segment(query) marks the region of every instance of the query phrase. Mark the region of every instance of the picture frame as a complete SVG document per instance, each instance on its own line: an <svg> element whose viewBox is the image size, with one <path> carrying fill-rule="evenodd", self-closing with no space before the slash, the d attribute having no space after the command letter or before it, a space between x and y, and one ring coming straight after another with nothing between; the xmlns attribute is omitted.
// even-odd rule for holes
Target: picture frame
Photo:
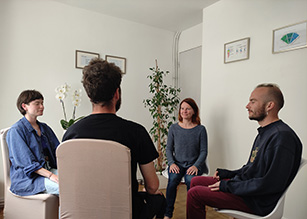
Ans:
<svg viewBox="0 0 307 219"><path fill-rule="evenodd" d="M99 53L90 52L78 50L76 50L75 53L75 67L79 69L83 69L86 65L88 65L90 61L94 58L100 58L100 57Z"/></svg>
<svg viewBox="0 0 307 219"><path fill-rule="evenodd" d="M250 37L247 37L245 38L230 42L224 44L224 62L225 64L233 62L245 60L249 59L250 47Z"/></svg>
<svg viewBox="0 0 307 219"><path fill-rule="evenodd" d="M305 48L307 47L307 21L302 21L304 22L301 22L290 25L273 30L273 34L272 53L274 54L289 51L298 49Z"/></svg>
<svg viewBox="0 0 307 219"><path fill-rule="evenodd" d="M121 69L122 73L122 74L126 74L126 58L122 57L107 55L106 54L105 59L106 61L110 63L113 63Z"/></svg>

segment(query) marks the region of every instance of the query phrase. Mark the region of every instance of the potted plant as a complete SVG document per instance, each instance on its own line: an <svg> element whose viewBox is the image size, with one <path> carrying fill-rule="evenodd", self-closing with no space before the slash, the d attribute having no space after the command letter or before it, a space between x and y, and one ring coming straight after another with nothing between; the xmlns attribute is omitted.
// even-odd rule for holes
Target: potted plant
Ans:
<svg viewBox="0 0 307 219"><path fill-rule="evenodd" d="M165 169L167 165L166 154L166 145L168 132L169 128L176 120L175 111L179 103L179 98L180 88L176 88L165 84L163 79L170 71L163 71L159 69L156 59L156 66L148 69L150 69L152 73L146 77L150 79L149 91L152 96L150 98L143 100L144 105L148 108L153 120L153 125L149 132L152 136L153 140L156 145L159 155L155 165L156 170L161 172Z"/></svg>
<svg viewBox="0 0 307 219"><path fill-rule="evenodd" d="M65 83L65 84L55 89L56 93L56 98L61 101L60 102L62 106L64 117L64 119L61 119L60 122L61 125L64 130L66 130L72 125L76 122L84 117L85 116L82 116L78 118L76 118L76 109L79 105L80 107L81 97L81 89L73 91L72 98L73 109L72 118L68 120L66 114L64 100L68 94L70 90L70 86L69 85Z"/></svg>

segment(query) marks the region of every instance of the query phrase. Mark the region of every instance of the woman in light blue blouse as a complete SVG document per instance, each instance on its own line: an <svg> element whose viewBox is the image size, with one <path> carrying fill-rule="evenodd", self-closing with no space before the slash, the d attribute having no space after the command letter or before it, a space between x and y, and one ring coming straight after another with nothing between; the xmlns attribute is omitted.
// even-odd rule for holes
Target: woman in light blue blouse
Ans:
<svg viewBox="0 0 307 219"><path fill-rule="evenodd" d="M171 126L169 130L166 151L168 163L168 172L169 176L166 194L167 207L164 219L168 219L172 217L174 208L174 205L176 197L177 188L183 176L188 189L189 191L191 179L195 176L201 175L208 172L206 164L207 150L207 133L205 127L200 124L199 111L198 106L192 98L185 98L180 104L179 114L178 116L179 122Z"/></svg>
<svg viewBox="0 0 307 219"><path fill-rule="evenodd" d="M9 155L11 163L10 175L11 181L11 186L10 190L15 194L23 196L33 195L39 193L59 194L56 158L55 152L59 142L51 128L46 124L38 121L37 117L43 115L44 107L43 103L44 99L41 93L35 90L24 90L19 96L17 102L17 107L18 109L24 117L22 118L11 127L7 135L7 140L9 151Z"/></svg>

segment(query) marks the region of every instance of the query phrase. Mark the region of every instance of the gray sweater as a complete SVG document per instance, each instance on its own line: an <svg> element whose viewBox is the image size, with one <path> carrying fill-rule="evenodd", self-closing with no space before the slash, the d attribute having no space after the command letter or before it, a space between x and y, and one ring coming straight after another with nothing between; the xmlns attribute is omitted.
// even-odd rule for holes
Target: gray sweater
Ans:
<svg viewBox="0 0 307 219"><path fill-rule="evenodd" d="M169 130L167 142L166 153L169 166L175 163L185 168L188 168L194 165L198 168L198 170L204 173L208 173L205 162L206 160L208 150L207 147L207 133L205 127L202 125L197 125L195 128L187 129L180 127L178 123L171 125Z"/></svg>

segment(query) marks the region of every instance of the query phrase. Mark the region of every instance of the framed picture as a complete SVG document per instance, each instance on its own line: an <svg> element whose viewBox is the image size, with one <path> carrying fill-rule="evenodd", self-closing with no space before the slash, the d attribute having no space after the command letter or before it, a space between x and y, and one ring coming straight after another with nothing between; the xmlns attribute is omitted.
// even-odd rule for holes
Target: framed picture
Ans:
<svg viewBox="0 0 307 219"><path fill-rule="evenodd" d="M88 52L84 51L76 50L76 54L75 57L76 55L75 59L76 57L75 66L77 68L82 69L87 65L88 65L90 61L94 58L100 58L100 55L98 53Z"/></svg>
<svg viewBox="0 0 307 219"><path fill-rule="evenodd" d="M126 58L114 56L106 55L105 58L105 60L109 62L109 63L113 63L120 68L123 74L126 74Z"/></svg>
<svg viewBox="0 0 307 219"><path fill-rule="evenodd" d="M307 47L307 36L306 38L307 32L307 21L303 21L305 22L302 22L287 26L277 29L273 30L273 42L272 53L278 53L293 50Z"/></svg>
<svg viewBox="0 0 307 219"><path fill-rule="evenodd" d="M249 55L250 39L249 37L247 38L245 38L227 43L224 44L224 62L225 64L233 62L238 61L249 59Z"/></svg>

